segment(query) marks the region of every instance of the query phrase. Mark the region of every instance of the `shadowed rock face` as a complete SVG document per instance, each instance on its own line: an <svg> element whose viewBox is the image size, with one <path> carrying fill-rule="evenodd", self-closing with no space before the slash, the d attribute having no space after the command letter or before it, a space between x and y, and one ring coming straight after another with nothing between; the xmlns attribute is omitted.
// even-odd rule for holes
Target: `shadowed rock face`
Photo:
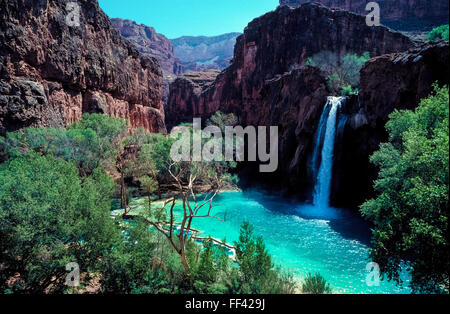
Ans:
<svg viewBox="0 0 450 314"><path fill-rule="evenodd" d="M349 120L345 128L342 138L337 141L336 151L335 176L333 180L334 192L332 202L337 206L349 206L356 207L373 195L372 184L377 175L377 169L369 163L369 156L379 148L379 143L388 141L388 136L385 130L385 125L390 114L395 110L409 109L414 110L422 99L426 97L432 92L434 83L439 81L439 85L449 84L449 44L442 42L435 44L427 44L402 53L397 53L385 55L371 59L361 71L361 78L359 100L354 97L347 108Z"/></svg>
<svg viewBox="0 0 450 314"><path fill-rule="evenodd" d="M29 126L47 126L62 127L80 119L83 112L96 112L129 119L132 128L143 127L152 132L165 132L164 115L161 100L162 73L155 58L143 56L113 28L109 19L99 7L96 0L80 0L76 2L80 7L80 26L68 26L65 19L70 12L66 7L66 1L60 0L2 0L0 10L0 132L10 131Z"/></svg>
<svg viewBox="0 0 450 314"><path fill-rule="evenodd" d="M326 80L322 73L316 67L302 67L267 81L261 91L261 100L253 115L248 116L246 124L258 126L278 126L279 144L279 162L277 172L265 174L259 174L259 163L247 163L246 175L251 181L262 182L269 187L275 187L285 189L291 193L299 195L304 199L309 198L311 191L311 183L314 179L309 172L310 156L314 148L314 135L329 93Z"/></svg>
<svg viewBox="0 0 450 314"><path fill-rule="evenodd" d="M241 33L231 33L218 36L213 36L209 37L205 36L185 36L171 40L175 48L175 54L182 61L185 72L190 71L205 71L211 69L221 70L227 67L233 55L233 51L236 39Z"/></svg>
<svg viewBox="0 0 450 314"><path fill-rule="evenodd" d="M378 0L377 2L380 6L380 17L385 24L396 29L407 30L426 30L432 27L448 23L449 0ZM320 3L328 7L342 9L364 15L368 13L365 6L371 1L365 0L314 0L314 2ZM297 7L303 4L312 1L306 0L280 0L280 5L287 5Z"/></svg>
<svg viewBox="0 0 450 314"><path fill-rule="evenodd" d="M192 122L192 117L209 117L210 109L205 107L204 100L201 95L209 88L216 78L220 71L216 70L208 70L210 71L196 72L189 72L178 77L170 86L169 98L165 109L166 115L166 122L168 130L182 122Z"/></svg>

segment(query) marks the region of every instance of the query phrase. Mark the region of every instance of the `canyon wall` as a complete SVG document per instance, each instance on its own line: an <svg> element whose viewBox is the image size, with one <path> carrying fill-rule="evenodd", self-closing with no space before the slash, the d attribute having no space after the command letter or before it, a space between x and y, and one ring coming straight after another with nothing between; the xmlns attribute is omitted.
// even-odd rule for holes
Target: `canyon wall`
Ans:
<svg viewBox="0 0 450 314"><path fill-rule="evenodd" d="M76 2L80 9L80 15L63 0L0 0L0 133L30 126L44 126L63 127L81 118L82 112L101 113L129 119L132 128L143 127L150 131L157 132L165 132L164 115L161 98L162 73L157 61L151 57L140 55L136 48L121 36L101 9L96 0L80 0Z"/></svg>
<svg viewBox="0 0 450 314"><path fill-rule="evenodd" d="M261 91L261 99L251 115L247 115L245 125L266 126L278 126L278 151L278 168L276 172L261 174L259 170L259 163L246 163L245 178L249 182L242 182L244 185L248 183L259 182L268 188L275 188L287 189L288 194L294 194L306 199L310 198L312 190L311 182L314 182L309 166L311 162L311 152L313 148L315 134L327 97L330 93L325 77L321 71L314 67L305 66L267 80Z"/></svg>
<svg viewBox="0 0 450 314"><path fill-rule="evenodd" d="M183 122L192 122L192 117L199 117L208 118L211 111L208 109L202 94L208 89L215 80L220 71L216 70L207 70L209 71L195 72L189 72L178 77L170 86L169 97L165 109L170 114L166 115L166 125L169 130Z"/></svg>
<svg viewBox="0 0 450 314"><path fill-rule="evenodd" d="M449 14L449 0L378 0L377 2L380 6L380 16L383 23L396 29L409 30L413 29L418 30L422 29L426 30L433 26L448 24ZM331 8L338 8L364 15L370 11L366 11L366 4L372 1L364 0L313 0ZM307 0L280 0L280 5L287 5L295 7L311 1Z"/></svg>
<svg viewBox="0 0 450 314"><path fill-rule="evenodd" d="M184 72L182 62L174 55L174 48L170 40L163 35L156 32L154 28L142 24L138 25L135 21L113 18L111 21L114 27L118 29L123 37L124 37L134 45L138 50L142 54L156 58L163 72L162 99L163 103L166 103L169 92L169 85L175 80L176 76Z"/></svg>
<svg viewBox="0 0 450 314"><path fill-rule="evenodd" d="M367 27L364 17L341 10L333 11L321 5L315 4L307 4L295 9L284 6L266 14L249 23L243 35L238 37L234 54L233 62L216 80L213 100L216 106L220 106L236 113L244 124L248 121L254 121L253 116L258 114L258 105L261 101L261 90L268 80L305 64L308 58L321 51L330 51L340 56L350 53L361 54L366 51L372 56L376 56L394 52L403 51L415 45L408 37L383 27Z"/></svg>

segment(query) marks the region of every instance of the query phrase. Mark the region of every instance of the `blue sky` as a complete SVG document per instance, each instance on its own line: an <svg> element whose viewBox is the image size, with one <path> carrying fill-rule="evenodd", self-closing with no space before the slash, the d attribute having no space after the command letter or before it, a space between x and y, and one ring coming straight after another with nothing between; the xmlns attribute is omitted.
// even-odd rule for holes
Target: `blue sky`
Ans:
<svg viewBox="0 0 450 314"><path fill-rule="evenodd" d="M108 15L111 18L118 18L130 19L143 24L154 27L156 31L171 39L185 35L196 36L202 35L209 36L232 32L242 32L247 24L253 19L276 8L279 2L278 0L125 0L99 0L100 6Z"/></svg>

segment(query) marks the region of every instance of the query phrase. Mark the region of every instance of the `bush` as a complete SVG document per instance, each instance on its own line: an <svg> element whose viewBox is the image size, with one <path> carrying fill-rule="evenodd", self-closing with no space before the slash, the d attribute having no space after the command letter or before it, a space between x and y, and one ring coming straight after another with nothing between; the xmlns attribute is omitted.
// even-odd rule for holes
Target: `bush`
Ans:
<svg viewBox="0 0 450 314"><path fill-rule="evenodd" d="M434 28L428 35L428 39L433 42L439 41L442 40L449 41L449 25L447 24L448 25L444 25Z"/></svg>
<svg viewBox="0 0 450 314"><path fill-rule="evenodd" d="M256 237L253 233L253 226L245 221L241 226L239 240L235 242L236 256L236 261L239 266L239 273L237 293L250 294L266 294L291 293L295 288L291 278L282 275L279 270L275 268L271 258L267 251L262 237Z"/></svg>
<svg viewBox="0 0 450 314"><path fill-rule="evenodd" d="M341 91L341 96L349 96L358 94L358 88L353 89L351 85L346 85L348 86L343 87Z"/></svg>
<svg viewBox="0 0 450 314"><path fill-rule="evenodd" d="M328 294L332 292L331 286L327 283L324 277L318 273L314 275L313 275L309 273L305 279L304 283L302 285L302 291L303 293L314 294Z"/></svg>

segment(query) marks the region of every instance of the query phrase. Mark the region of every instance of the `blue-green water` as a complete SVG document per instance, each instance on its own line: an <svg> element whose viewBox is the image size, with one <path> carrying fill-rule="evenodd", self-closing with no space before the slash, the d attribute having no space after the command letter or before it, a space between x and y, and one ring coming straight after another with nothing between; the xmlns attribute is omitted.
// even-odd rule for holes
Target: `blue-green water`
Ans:
<svg viewBox="0 0 450 314"><path fill-rule="evenodd" d="M259 191L221 193L216 197L212 214L221 218L227 217L225 222L212 218L198 218L194 220L193 227L202 231L201 236L210 236L221 239L226 238L227 242L232 243L238 239L240 226L243 221L249 221L254 227L256 234L263 236L267 247L276 265L291 272L299 277L303 277L309 272L313 273L320 272L332 286L335 292L340 293L409 293L408 288L401 289L391 282L381 281L379 286L373 286L369 287L366 283L366 278L369 273L365 267L370 261L368 257L369 249L369 228L363 220L352 212L345 210L336 209L318 210L313 207L275 196L270 196ZM176 212L180 214L181 206L177 205Z"/></svg>

